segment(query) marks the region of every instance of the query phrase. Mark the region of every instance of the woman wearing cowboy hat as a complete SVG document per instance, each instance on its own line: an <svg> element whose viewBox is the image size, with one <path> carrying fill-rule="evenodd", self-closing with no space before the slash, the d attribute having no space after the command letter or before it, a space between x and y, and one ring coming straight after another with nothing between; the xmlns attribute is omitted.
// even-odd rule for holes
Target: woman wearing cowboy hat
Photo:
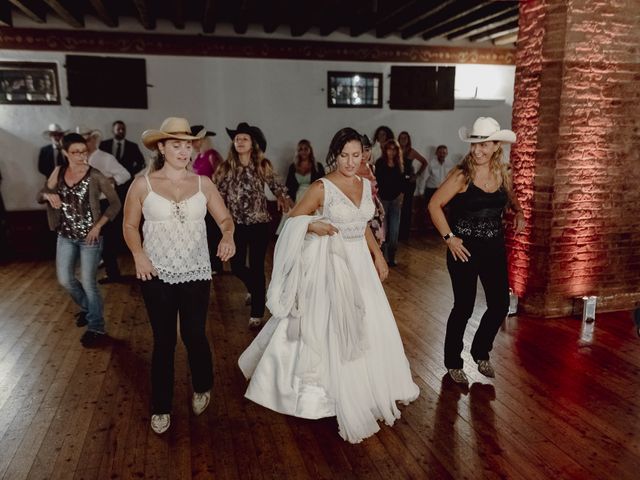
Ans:
<svg viewBox="0 0 640 480"><path fill-rule="evenodd" d="M261 325L265 307L265 279L264 264L269 238L269 224L271 217L267 209L267 199L263 188L266 183L278 199L278 208L286 213L292 203L286 195L286 189L277 177L269 161L263 156L266 149L266 140L260 128L241 122L235 130L226 129L232 143L227 160L220 165L215 174L215 182L228 207L236 226L234 237L238 253L231 262L232 271L244 284L248 291L247 302L251 303L249 326L253 328ZM249 267L246 266L247 250L249 255Z"/></svg>
<svg viewBox="0 0 640 480"><path fill-rule="evenodd" d="M149 173L135 179L130 188L125 201L124 222L125 241L133 254L137 278L141 280L141 288L153 332L154 342L151 373L152 393L152 410L151 427L158 435L169 428L172 403L177 316L179 312L181 337L187 349L193 385L192 410L197 416L208 407L213 380L211 353L205 330L210 291L211 269L204 218L208 210L222 229L223 236L216 253L224 262L235 254L233 222L220 195L211 180L199 176L187 169L191 159L192 141L204 137L204 129L197 135L192 135L186 118L168 117L158 130L146 130L142 135L143 145L158 152ZM139 226L142 215L145 219L143 227L144 245L141 241Z"/></svg>
<svg viewBox="0 0 640 480"><path fill-rule="evenodd" d="M495 371L489 359L495 337L508 310L509 300L509 289L502 219L503 211L508 208L515 212L514 227L519 234L525 226L523 212L513 192L507 166L503 161L502 142L515 143L516 135L510 130L502 130L495 119L487 117L479 117L470 131L464 127L459 130L461 140L470 144L470 151L433 195L428 206L432 221L448 246L447 265L454 291L454 305L447 323L444 351L445 365L452 379L458 383L469 383L463 369L462 353L464 332L468 321L473 312L478 277L485 291L487 309L482 317L471 347L471 353L480 373L488 377L495 377ZM446 204L450 205L450 224L442 210Z"/></svg>

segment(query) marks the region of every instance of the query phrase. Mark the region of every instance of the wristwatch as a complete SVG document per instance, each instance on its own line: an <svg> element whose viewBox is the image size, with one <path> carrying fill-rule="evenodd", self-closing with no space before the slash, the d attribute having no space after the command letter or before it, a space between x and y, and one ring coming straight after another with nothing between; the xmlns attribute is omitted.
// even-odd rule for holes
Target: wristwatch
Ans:
<svg viewBox="0 0 640 480"><path fill-rule="evenodd" d="M455 237L455 234L452 232L450 232L443 236L443 238L446 242L447 241L451 238Z"/></svg>

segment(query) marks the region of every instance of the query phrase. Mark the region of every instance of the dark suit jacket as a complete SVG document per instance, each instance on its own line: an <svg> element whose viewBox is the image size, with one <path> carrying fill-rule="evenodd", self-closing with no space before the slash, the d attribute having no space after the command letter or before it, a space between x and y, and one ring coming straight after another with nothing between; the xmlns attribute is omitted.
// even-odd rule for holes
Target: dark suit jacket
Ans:
<svg viewBox="0 0 640 480"><path fill-rule="evenodd" d="M145 167L145 160L137 144L125 139L124 153L121 159L119 159L120 163L128 170L132 177ZM108 153L113 154L113 139L109 139L101 142L99 148Z"/></svg>
<svg viewBox="0 0 640 480"><path fill-rule="evenodd" d="M54 169L56 165L54 158L53 146L50 144L45 146L40 149L38 161L38 169L45 177L49 178ZM67 162L61 151L58 158L58 165L66 165Z"/></svg>

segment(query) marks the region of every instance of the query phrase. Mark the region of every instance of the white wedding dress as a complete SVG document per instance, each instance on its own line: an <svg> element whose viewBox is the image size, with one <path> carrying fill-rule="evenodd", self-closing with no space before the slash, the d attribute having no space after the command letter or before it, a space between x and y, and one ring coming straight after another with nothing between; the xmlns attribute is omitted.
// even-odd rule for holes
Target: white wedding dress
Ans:
<svg viewBox="0 0 640 480"><path fill-rule="evenodd" d="M318 217L294 217L287 222L276 247L274 270L267 303L273 315L239 360L239 367L250 381L245 397L277 412L310 419L337 416L340 436L354 444L379 431L378 419L391 426L400 415L396 402L409 403L419 396L419 389L413 381L395 320L373 262L363 234L374 212L369 181L363 178L363 192L360 206L356 206L331 180L324 179L324 203L322 216L341 232L331 238L306 234L307 224ZM297 244L291 240L296 227L301 240ZM334 258L333 262L324 262L316 257ZM277 272L281 264L286 264L283 274Z"/></svg>

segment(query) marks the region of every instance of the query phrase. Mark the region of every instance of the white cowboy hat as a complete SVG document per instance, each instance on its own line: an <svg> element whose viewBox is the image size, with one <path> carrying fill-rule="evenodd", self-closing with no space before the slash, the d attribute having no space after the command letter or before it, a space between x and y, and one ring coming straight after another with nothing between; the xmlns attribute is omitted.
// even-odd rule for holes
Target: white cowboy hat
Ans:
<svg viewBox="0 0 640 480"><path fill-rule="evenodd" d="M102 136L100 130L96 129L92 129L82 125L80 125L75 127L67 133L75 133L79 134L83 136Z"/></svg>
<svg viewBox="0 0 640 480"><path fill-rule="evenodd" d="M47 130L43 131L42 134L45 138L49 138L50 134L55 133L65 134L65 130L58 124L56 123L52 123L48 126Z"/></svg>
<svg viewBox="0 0 640 480"><path fill-rule="evenodd" d="M494 119L490 117L478 117L475 121L471 130L470 131L465 127L461 127L459 130L459 136L462 141L469 143L479 143L487 141L501 141L509 143L514 143L516 140L516 135L513 131L505 129L501 130L498 122Z"/></svg>
<svg viewBox="0 0 640 480"><path fill-rule="evenodd" d="M153 150L157 149L157 143L162 140L169 138L181 140L195 140L202 139L207 133L206 129L201 129L196 135L192 135L189 123L186 119L177 117L167 117L162 123L159 129L150 129L143 132L141 137L143 143L148 149Z"/></svg>

